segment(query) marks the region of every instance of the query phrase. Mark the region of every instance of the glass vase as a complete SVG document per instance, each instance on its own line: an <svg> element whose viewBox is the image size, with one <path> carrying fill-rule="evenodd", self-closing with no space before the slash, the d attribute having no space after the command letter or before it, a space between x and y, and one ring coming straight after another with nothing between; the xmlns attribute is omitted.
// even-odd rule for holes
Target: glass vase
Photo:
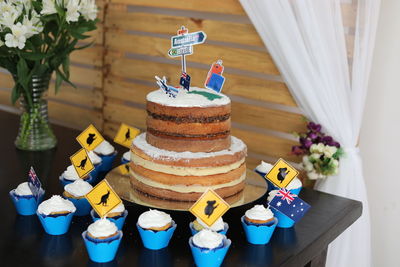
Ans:
<svg viewBox="0 0 400 267"><path fill-rule="evenodd" d="M49 123L48 114L48 109L47 100L43 98L45 92L48 90L51 74L45 74L40 76L33 75L28 85L32 98L32 106L29 106L22 96L20 102L22 111L18 135L15 141L15 144L18 149L32 151L41 151L50 149L56 147L57 141Z"/></svg>

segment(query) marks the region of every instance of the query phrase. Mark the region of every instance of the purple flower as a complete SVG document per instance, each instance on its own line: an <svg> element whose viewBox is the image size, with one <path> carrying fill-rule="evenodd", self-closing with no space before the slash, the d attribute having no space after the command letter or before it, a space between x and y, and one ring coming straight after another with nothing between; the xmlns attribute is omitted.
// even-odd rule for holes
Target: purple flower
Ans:
<svg viewBox="0 0 400 267"><path fill-rule="evenodd" d="M310 139L302 137L301 136L299 140L303 148L307 149L308 150L311 146L313 143Z"/></svg>
<svg viewBox="0 0 400 267"><path fill-rule="evenodd" d="M320 124L317 124L313 122L309 122L307 125L307 127L310 131L315 132L320 132L322 127L321 126Z"/></svg>
<svg viewBox="0 0 400 267"><path fill-rule="evenodd" d="M302 155L304 152L301 146L292 146L292 154L297 155Z"/></svg>
<svg viewBox="0 0 400 267"><path fill-rule="evenodd" d="M317 139L318 137L318 135L314 132L308 132L307 137L311 140L313 141Z"/></svg>
<svg viewBox="0 0 400 267"><path fill-rule="evenodd" d="M340 148L340 144L338 142L334 141L332 141L330 145L329 143L330 146L334 146L338 148Z"/></svg>
<svg viewBox="0 0 400 267"><path fill-rule="evenodd" d="M321 142L325 145L331 145L329 144L333 142L333 138L330 136L324 136L321 138Z"/></svg>

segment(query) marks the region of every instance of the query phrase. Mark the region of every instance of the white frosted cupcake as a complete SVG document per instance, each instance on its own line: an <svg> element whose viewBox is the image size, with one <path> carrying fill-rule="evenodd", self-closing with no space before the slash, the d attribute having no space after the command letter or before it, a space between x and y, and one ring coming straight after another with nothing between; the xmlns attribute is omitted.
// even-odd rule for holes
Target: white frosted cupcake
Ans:
<svg viewBox="0 0 400 267"><path fill-rule="evenodd" d="M24 182L16 186L18 187L14 189L9 192L9 195L14 204L18 214L23 215L34 215L36 212L38 205L42 200L45 193L43 189L41 189L39 195L38 200L35 198L28 184L28 182Z"/></svg>
<svg viewBox="0 0 400 267"><path fill-rule="evenodd" d="M124 204L122 203L121 203L118 205L108 213L106 214L106 218L115 223L118 228L118 229L122 230L125 220L128 214L128 212L125 208ZM99 220L100 218L97 213L93 210L90 213L94 221Z"/></svg>
<svg viewBox="0 0 400 267"><path fill-rule="evenodd" d="M99 173L101 170L102 162L102 158L96 154L96 153L92 151L88 151L88 156L90 160L93 164L94 165L94 169L90 172L92 179L97 180L98 178Z"/></svg>
<svg viewBox="0 0 400 267"><path fill-rule="evenodd" d="M36 212L46 232L51 235L59 235L64 234L68 231L70 223L75 212L76 208L72 202L58 195L54 195L49 199L42 202L38 207L37 212Z"/></svg>
<svg viewBox="0 0 400 267"><path fill-rule="evenodd" d="M69 165L65 171L61 174L60 178L59 178L62 185L64 186L77 180L80 179L84 180L88 182L91 182L92 177L89 175L85 176L87 177L80 178L74 166L73 165Z"/></svg>
<svg viewBox="0 0 400 267"><path fill-rule="evenodd" d="M198 218L189 224L190 228L193 235L200 231L204 229L209 229L216 232L226 235L227 232L229 227L227 223L223 221L222 217L221 217L216 220L213 225L209 226L202 221L202 220Z"/></svg>
<svg viewBox="0 0 400 267"><path fill-rule="evenodd" d="M102 161L102 166L101 164L100 170L106 172L110 170L113 162L117 153L116 149L107 141L105 140L97 146L94 150L94 151L97 155L101 157Z"/></svg>
<svg viewBox="0 0 400 267"><path fill-rule="evenodd" d="M245 212L245 218L244 216L245 221L247 224L260 225L270 225L274 223L274 215L272 211L268 208L266 208L262 205L255 205L255 206Z"/></svg>
<svg viewBox="0 0 400 267"><path fill-rule="evenodd" d="M76 206L77 210L75 213L76 216L84 216L89 214L91 210L91 206L90 204L85 197L86 194L90 192L93 188L94 187L87 182L86 182L81 179L77 179L75 182L68 184L64 186L64 191L63 196L71 201Z"/></svg>
<svg viewBox="0 0 400 267"><path fill-rule="evenodd" d="M131 151L129 150L127 151L123 154L123 155L121 159L122 164L126 164L130 162L131 158Z"/></svg>

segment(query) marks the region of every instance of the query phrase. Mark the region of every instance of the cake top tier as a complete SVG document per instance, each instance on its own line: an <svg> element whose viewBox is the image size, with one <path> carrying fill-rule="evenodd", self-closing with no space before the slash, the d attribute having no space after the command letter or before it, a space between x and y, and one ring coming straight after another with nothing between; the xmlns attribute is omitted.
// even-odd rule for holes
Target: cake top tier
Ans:
<svg viewBox="0 0 400 267"><path fill-rule="evenodd" d="M165 106L182 107L206 107L226 105L230 103L230 98L225 95L206 88L191 87L189 91L183 90L179 90L176 98L172 98L165 94L161 89L150 92L147 96L147 101L157 103Z"/></svg>

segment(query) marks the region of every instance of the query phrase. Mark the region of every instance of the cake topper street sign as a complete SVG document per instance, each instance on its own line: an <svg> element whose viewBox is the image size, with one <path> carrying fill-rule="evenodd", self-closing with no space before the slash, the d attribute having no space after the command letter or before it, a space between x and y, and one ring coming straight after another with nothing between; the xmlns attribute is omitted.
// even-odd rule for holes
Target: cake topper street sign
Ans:
<svg viewBox="0 0 400 267"><path fill-rule="evenodd" d="M71 162L80 178L84 177L91 172L94 168L94 166L89 157L86 150L82 147L80 150L70 157Z"/></svg>
<svg viewBox="0 0 400 267"><path fill-rule="evenodd" d="M265 178L272 182L274 185L280 188L284 188L297 176L299 172L285 161L283 159L279 159L272 168L265 176Z"/></svg>
<svg viewBox="0 0 400 267"><path fill-rule="evenodd" d="M114 139L114 142L124 146L128 148L130 148L133 140L140 132L140 130L136 128L123 123L122 123Z"/></svg>
<svg viewBox="0 0 400 267"><path fill-rule="evenodd" d="M82 147L89 151L94 150L100 143L104 141L104 139L97 129L91 124L76 138L76 139Z"/></svg>
<svg viewBox="0 0 400 267"><path fill-rule="evenodd" d="M296 222L300 220L305 214L311 206L296 195L292 193L284 188L281 188L274 197L269 203L270 206L281 212L285 215L291 219Z"/></svg>
<svg viewBox="0 0 400 267"><path fill-rule="evenodd" d="M31 167L28 173L28 185L32 193L36 200L38 200L40 195L41 187L41 183L34 170L33 167Z"/></svg>
<svg viewBox="0 0 400 267"><path fill-rule="evenodd" d="M175 98L177 95L179 91L178 88L176 88L167 84L166 78L164 75L162 80L157 76L155 76L156 81L160 88L165 93L170 97L171 97Z"/></svg>
<svg viewBox="0 0 400 267"><path fill-rule="evenodd" d="M229 204L224 201L216 192L209 188L196 202L189 210L191 213L201 220L210 227L230 208Z"/></svg>
<svg viewBox="0 0 400 267"><path fill-rule="evenodd" d="M212 64L210 69L207 75L205 83L205 87L213 90L219 93L221 92L223 86L225 81L225 77L221 76L224 70L224 66L222 64L222 60L218 60L218 61Z"/></svg>
<svg viewBox="0 0 400 267"><path fill-rule="evenodd" d="M102 218L113 209L122 202L118 195L115 192L109 184L105 178L100 183L95 186L85 197L99 216Z"/></svg>

